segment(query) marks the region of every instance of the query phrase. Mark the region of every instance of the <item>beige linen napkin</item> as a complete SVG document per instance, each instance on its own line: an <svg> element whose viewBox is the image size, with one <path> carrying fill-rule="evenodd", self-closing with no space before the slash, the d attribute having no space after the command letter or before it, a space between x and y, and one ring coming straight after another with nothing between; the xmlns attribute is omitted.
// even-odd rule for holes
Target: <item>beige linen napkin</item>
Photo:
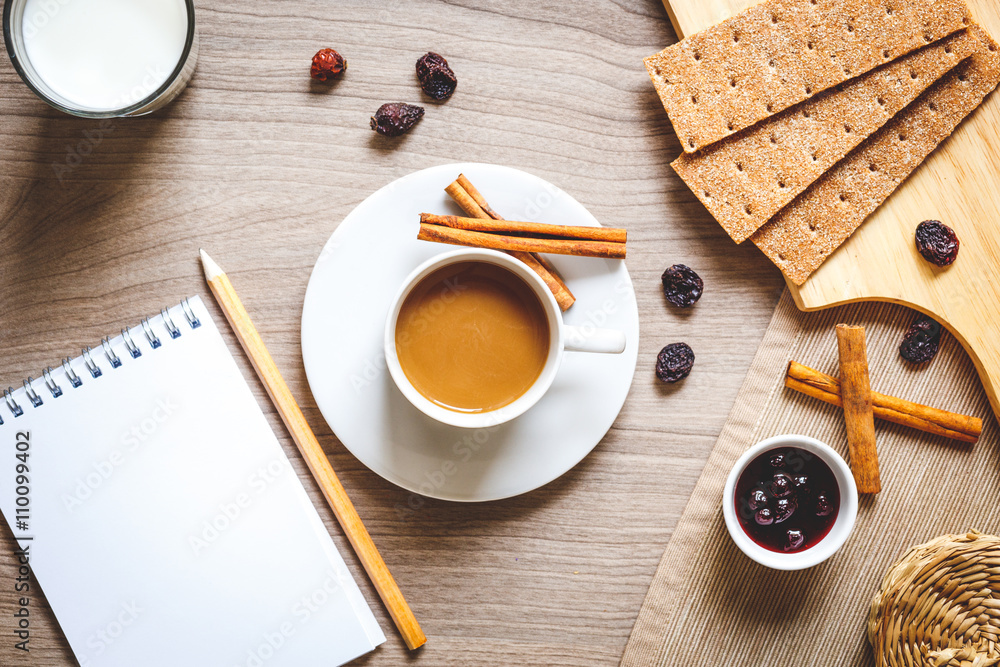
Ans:
<svg viewBox="0 0 1000 667"><path fill-rule="evenodd" d="M622 665L750 666L871 665L874 661L864 633L868 607L885 571L908 547L944 533L960 533L972 528L996 533L1000 514L1000 453L997 446L997 423L970 359L955 339L945 333L936 359L920 368L901 360L897 345L918 313L892 304L860 303L814 313L798 312L787 289L769 326L732 411L657 569L622 659ZM820 439L848 456L841 410L783 388L785 366L790 358L832 375L839 375L835 326L839 322L866 326L872 390L985 419L983 436L975 446L959 443L884 422L876 422L883 492L874 497L863 497L854 533L841 551L819 566L800 572L774 572L752 562L737 549L728 535L721 514L722 487L732 465L744 450L761 439L784 433L799 433Z"/></svg>

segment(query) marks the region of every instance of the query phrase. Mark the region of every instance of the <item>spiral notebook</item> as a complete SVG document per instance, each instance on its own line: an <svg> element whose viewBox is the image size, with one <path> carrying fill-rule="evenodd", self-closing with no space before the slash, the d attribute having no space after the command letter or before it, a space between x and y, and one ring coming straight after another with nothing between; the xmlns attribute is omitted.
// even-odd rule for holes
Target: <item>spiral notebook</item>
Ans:
<svg viewBox="0 0 1000 667"><path fill-rule="evenodd" d="M386 640L200 298L194 297L91 349L5 394L0 406L0 510L31 565L33 584L41 587L82 667L258 667L339 665L370 651Z"/></svg>

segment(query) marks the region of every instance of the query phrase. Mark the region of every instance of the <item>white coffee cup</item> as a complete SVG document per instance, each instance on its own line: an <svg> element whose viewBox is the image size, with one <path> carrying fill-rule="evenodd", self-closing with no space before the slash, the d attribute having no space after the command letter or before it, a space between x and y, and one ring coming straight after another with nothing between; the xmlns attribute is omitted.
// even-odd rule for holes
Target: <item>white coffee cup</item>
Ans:
<svg viewBox="0 0 1000 667"><path fill-rule="evenodd" d="M779 570L798 570L808 568L823 562L839 550L849 537L855 524L858 508L858 492L852 472L845 460L833 449L817 439L797 434L787 434L773 437L760 442L747 450L732 467L723 490L723 514L726 527L736 545L751 559L764 566ZM764 452L774 449L792 447L802 449L817 456L831 469L839 489L840 503L836 520L828 533L817 543L811 547L798 552L780 553L766 549L752 540L742 527L736 514L735 491L739 478L751 462Z"/></svg>
<svg viewBox="0 0 1000 667"><path fill-rule="evenodd" d="M541 278L523 263L507 254L495 250L464 248L437 255L419 266L407 277L393 300L386 320L384 346L388 370L398 388L413 405L427 415L445 424L468 428L482 428L500 424L518 417L537 403L552 384L558 371L564 351L618 354L623 352L626 346L626 339L623 331L600 329L585 330L564 323L561 310L553 295ZM396 326L401 307L413 288L422 280L435 271L451 264L470 261L489 263L506 269L520 278L533 290L542 305L548 321L550 336L548 355L544 366L537 379L527 391L514 401L498 409L473 413L450 410L429 400L416 389L406 376L400 364L396 348Z"/></svg>

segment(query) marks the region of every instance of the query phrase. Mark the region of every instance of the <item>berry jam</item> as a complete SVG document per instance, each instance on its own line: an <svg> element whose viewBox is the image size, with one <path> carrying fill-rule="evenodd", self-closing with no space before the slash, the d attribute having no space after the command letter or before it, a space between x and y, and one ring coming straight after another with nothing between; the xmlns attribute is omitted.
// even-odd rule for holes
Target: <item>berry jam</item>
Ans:
<svg viewBox="0 0 1000 667"><path fill-rule="evenodd" d="M768 450L753 459L739 477L735 491L736 515L745 533L760 546L773 552L792 553L802 551L814 546L826 536L836 520L840 504L839 488L832 469L818 456L801 448L785 447Z"/></svg>

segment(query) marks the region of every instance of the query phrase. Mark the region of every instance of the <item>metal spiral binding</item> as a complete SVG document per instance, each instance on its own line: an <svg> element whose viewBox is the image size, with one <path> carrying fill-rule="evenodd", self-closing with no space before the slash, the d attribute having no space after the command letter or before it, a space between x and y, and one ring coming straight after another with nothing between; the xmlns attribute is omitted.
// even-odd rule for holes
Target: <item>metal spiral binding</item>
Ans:
<svg viewBox="0 0 1000 667"><path fill-rule="evenodd" d="M67 358L63 360L62 364L67 376L70 381L73 388L77 388L82 385L82 381L71 366L71 360Z"/></svg>
<svg viewBox="0 0 1000 667"><path fill-rule="evenodd" d="M169 334L172 339L175 339L181 336L181 331L174 323L166 309L161 309L161 316Z"/></svg>
<svg viewBox="0 0 1000 667"><path fill-rule="evenodd" d="M94 379L98 378L102 376L102 372L100 368L93 360L91 356L92 347L88 346L82 350L82 354L85 365Z"/></svg>
<svg viewBox="0 0 1000 667"><path fill-rule="evenodd" d="M142 354L141 351L135 343L131 336L131 329L128 327L121 329L122 338L128 352L133 359L139 358Z"/></svg>
<svg viewBox="0 0 1000 667"><path fill-rule="evenodd" d="M101 342L106 357L111 365L112 369L116 369L121 367L122 363L121 359L117 355L112 348L108 337L105 337Z"/></svg>
<svg viewBox="0 0 1000 667"><path fill-rule="evenodd" d="M155 335L147 317L140 322L147 339L152 349L158 349L162 344L159 338Z"/></svg>
<svg viewBox="0 0 1000 667"><path fill-rule="evenodd" d="M13 397L13 388L10 387L4 391L4 397L8 407L15 418L20 416L23 414L23 410Z"/></svg>
<svg viewBox="0 0 1000 667"><path fill-rule="evenodd" d="M25 394L31 403L33 407L39 407L43 404L43 400L37 393L32 386L33 379L30 375L23 383L25 391Z"/></svg>
<svg viewBox="0 0 1000 667"><path fill-rule="evenodd" d="M194 329L200 327L201 323L191 307L188 299L186 298L181 301L181 306L184 314L191 328Z"/></svg>
<svg viewBox="0 0 1000 667"><path fill-rule="evenodd" d="M122 341L131 358L136 359L142 356L142 352L132 335L132 328L126 327L121 330ZM88 346L81 351L84 365L94 379L102 377L103 371L92 355L93 349ZM64 394L63 389L53 376L54 370L51 366L42 371L42 377L46 386L53 398L59 398ZM66 358L60 363L71 388L75 389L83 385L83 380L74 369L70 358ZM112 369L120 368L123 364L122 360L112 348L110 337L101 339L102 350ZM23 383L25 396L33 407L37 408L43 405L43 399L33 386L34 378L29 376ZM2 392L7 407L14 418L24 415L24 409L14 397L14 389L10 387ZM148 317L139 323L152 350L162 346L162 341L156 334L150 321ZM187 298L179 302L183 313L191 329L199 328L202 324ZM171 339L179 338L183 333L175 323L167 309L160 312L164 327ZM0 425L4 424L3 416L0 416Z"/></svg>
<svg viewBox="0 0 1000 667"><path fill-rule="evenodd" d="M60 397L63 393L61 388L52 377L52 367L47 367L43 372L43 377L46 385L52 394L54 399Z"/></svg>

